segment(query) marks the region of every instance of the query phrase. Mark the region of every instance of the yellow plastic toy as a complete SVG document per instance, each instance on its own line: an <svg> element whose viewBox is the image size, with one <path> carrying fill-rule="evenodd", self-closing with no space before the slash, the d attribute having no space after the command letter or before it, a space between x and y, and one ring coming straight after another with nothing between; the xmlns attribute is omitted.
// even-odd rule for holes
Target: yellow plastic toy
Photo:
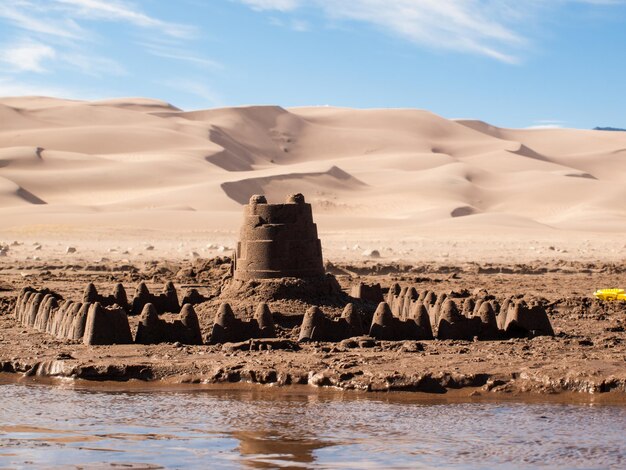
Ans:
<svg viewBox="0 0 626 470"><path fill-rule="evenodd" d="M593 295L597 298L601 300L614 301L612 300L626 301L626 291L623 289L619 289L616 288L612 289L600 289L595 291Z"/></svg>

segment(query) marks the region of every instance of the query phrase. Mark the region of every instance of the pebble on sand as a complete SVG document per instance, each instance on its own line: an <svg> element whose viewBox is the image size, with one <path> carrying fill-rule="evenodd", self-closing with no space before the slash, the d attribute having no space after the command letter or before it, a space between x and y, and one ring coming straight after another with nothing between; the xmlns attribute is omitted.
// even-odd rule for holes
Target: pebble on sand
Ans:
<svg viewBox="0 0 626 470"><path fill-rule="evenodd" d="M75 253L76 253L77 249L76 248L72 246L68 246L66 249L66 254Z"/></svg>

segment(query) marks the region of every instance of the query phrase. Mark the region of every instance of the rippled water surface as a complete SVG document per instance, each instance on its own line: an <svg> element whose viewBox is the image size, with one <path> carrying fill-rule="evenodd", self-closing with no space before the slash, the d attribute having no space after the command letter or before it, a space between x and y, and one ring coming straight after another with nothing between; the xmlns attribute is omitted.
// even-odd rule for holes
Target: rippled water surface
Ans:
<svg viewBox="0 0 626 470"><path fill-rule="evenodd" d="M81 389L37 385L0 384L0 467L65 468L69 466L137 468L356 468L491 468L498 466L509 468L626 468L626 406L502 403L419 403L398 395L375 396L334 393L313 394L305 390L273 393L266 390L135 391L126 392Z"/></svg>

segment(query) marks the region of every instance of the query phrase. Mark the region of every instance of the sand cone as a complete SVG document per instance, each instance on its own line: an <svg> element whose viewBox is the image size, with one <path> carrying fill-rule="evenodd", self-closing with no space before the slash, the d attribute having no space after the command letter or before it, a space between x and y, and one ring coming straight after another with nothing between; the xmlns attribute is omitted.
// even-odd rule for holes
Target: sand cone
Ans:
<svg viewBox="0 0 626 470"><path fill-rule="evenodd" d="M513 309L509 308L504 329L507 335L511 337L529 337L545 335L553 337L554 333L545 309L539 305L536 305L531 308L522 300L513 305Z"/></svg>
<svg viewBox="0 0 626 470"><path fill-rule="evenodd" d="M135 295L132 302L131 311L131 315L139 315L142 311L145 304L151 302L152 296L149 291L145 283L141 282L137 287Z"/></svg>
<svg viewBox="0 0 626 470"><path fill-rule="evenodd" d="M495 311L491 303L492 302L483 302L478 312L477 317L479 317L481 321L481 328L479 336L480 339L487 340L497 339L499 335L499 330L497 324Z"/></svg>
<svg viewBox="0 0 626 470"><path fill-rule="evenodd" d="M146 303L142 310L135 338L135 342L139 344L156 344L161 342L161 322L155 307L152 303Z"/></svg>
<svg viewBox="0 0 626 470"><path fill-rule="evenodd" d="M72 331L72 335L71 339L76 340L82 340L85 332L85 327L88 313L91 303L83 303L75 319Z"/></svg>
<svg viewBox="0 0 626 470"><path fill-rule="evenodd" d="M45 308L49 301L53 296L50 294L46 294L43 299L36 313L36 316L34 320L33 327L35 329L41 331L41 327L42 321L44 314Z"/></svg>
<svg viewBox="0 0 626 470"><path fill-rule="evenodd" d="M90 304L88 312L83 339L83 343L87 345L100 345L123 344L132 343L132 337L126 314L121 308L112 308L106 309L98 302Z"/></svg>
<svg viewBox="0 0 626 470"><path fill-rule="evenodd" d="M398 283L394 283L389 289L389 290L386 297L386 302L390 305L393 303L394 297L398 296L400 292L401 288L399 284Z"/></svg>
<svg viewBox="0 0 626 470"><path fill-rule="evenodd" d="M38 325L37 329L40 331L45 332L47 331L48 324L54 314L54 312L58 307L58 303L56 298L52 295L50 295L44 304L40 314L38 318Z"/></svg>
<svg viewBox="0 0 626 470"><path fill-rule="evenodd" d="M233 326L236 320L235 315L231 307L228 303L222 303L219 308L216 314L215 319L215 323L223 327L228 327Z"/></svg>
<svg viewBox="0 0 626 470"><path fill-rule="evenodd" d="M468 319L458 312L456 304L451 300L446 300L442 306L437 329L437 338L442 339L461 339L470 340L479 333L481 323L479 318Z"/></svg>
<svg viewBox="0 0 626 470"><path fill-rule="evenodd" d="M31 327L33 327L36 319L39 308L45 296L41 293L36 293L32 299L28 310L28 314L25 325Z"/></svg>
<svg viewBox="0 0 626 470"><path fill-rule="evenodd" d="M401 320L405 320L409 318L412 308L414 304L417 300L419 296L415 288L413 287L408 288L404 298L404 303L399 317Z"/></svg>
<svg viewBox="0 0 626 470"><path fill-rule="evenodd" d="M429 308L435 304L437 300L437 298L436 294L432 291L427 291L427 292L424 297L424 304L425 304L427 308Z"/></svg>
<svg viewBox="0 0 626 470"><path fill-rule="evenodd" d="M473 311L472 310L471 315L466 315L469 317L478 316L478 314L482 305L485 301L485 299L481 298L480 298L476 300Z"/></svg>
<svg viewBox="0 0 626 470"><path fill-rule="evenodd" d="M184 327L188 330L189 334L189 339L188 344L199 345L203 344L202 338L202 334L197 315L192 305L190 304L185 304L182 308L180 314L180 320Z"/></svg>
<svg viewBox="0 0 626 470"><path fill-rule="evenodd" d="M272 314L267 304L265 303L260 303L257 308L255 314L255 318L257 322L261 338L271 338L275 337L275 328Z"/></svg>
<svg viewBox="0 0 626 470"><path fill-rule="evenodd" d="M388 304L382 301L378 306L374 314L370 330L370 335L376 339L391 340L395 339L394 322L394 318L391 310Z"/></svg>
<svg viewBox="0 0 626 470"><path fill-rule="evenodd" d="M428 309L430 321L433 328L439 324L439 320L441 313L442 306L445 301L447 296L445 293L441 293L438 297L434 305Z"/></svg>
<svg viewBox="0 0 626 470"><path fill-rule="evenodd" d="M508 312L511 307L512 301L511 299L505 299L500 308L500 310L496 317L497 326L499 330L504 330L507 316Z"/></svg>
<svg viewBox="0 0 626 470"><path fill-rule="evenodd" d="M32 293L33 289L29 286L20 289L16 301L15 308L14 312L15 318L21 322L24 307L25 303L25 299Z"/></svg>
<svg viewBox="0 0 626 470"><path fill-rule="evenodd" d="M96 288L94 284L93 283L89 283L86 287L84 291L83 298L82 302L87 303L91 303L96 302L99 300L99 296Z"/></svg>
<svg viewBox="0 0 626 470"><path fill-rule="evenodd" d="M210 343L221 343L229 341L230 337L237 334L237 332L231 330L236 330L238 326L237 324L237 320L231 307L228 303L221 304L215 317L214 323L210 337Z"/></svg>
<svg viewBox="0 0 626 470"><path fill-rule="evenodd" d="M362 321L361 317L355 309L354 304L348 303L344 309L341 316L345 321L348 326L347 337L363 336L364 330Z"/></svg>
<svg viewBox="0 0 626 470"><path fill-rule="evenodd" d="M305 314L301 326L298 340L299 342L306 341L318 341L323 340L324 331L323 330L325 317L322 311L317 306L313 306L308 309Z"/></svg>
<svg viewBox="0 0 626 470"><path fill-rule="evenodd" d="M129 305L127 294L123 284L117 283L114 288L112 296L115 300L116 304L128 311Z"/></svg>
<svg viewBox="0 0 626 470"><path fill-rule="evenodd" d="M464 300L463 304L462 313L465 317L469 317L473 316L473 314L475 306L475 302L473 298L469 297Z"/></svg>
<svg viewBox="0 0 626 470"><path fill-rule="evenodd" d="M177 293L174 283L170 281L165 284L164 292L166 300L164 307L164 310L171 312L177 312L181 309Z"/></svg>
<svg viewBox="0 0 626 470"><path fill-rule="evenodd" d="M413 304L409 317L416 323L418 330L418 339L424 340L433 339L432 326L431 328L430 319L427 309L423 302L417 301Z"/></svg>

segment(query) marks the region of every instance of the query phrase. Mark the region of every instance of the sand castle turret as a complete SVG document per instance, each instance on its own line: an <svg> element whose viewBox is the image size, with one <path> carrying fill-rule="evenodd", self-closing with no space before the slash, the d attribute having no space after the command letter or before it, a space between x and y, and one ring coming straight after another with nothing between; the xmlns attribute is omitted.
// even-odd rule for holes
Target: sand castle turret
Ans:
<svg viewBox="0 0 626 470"><path fill-rule="evenodd" d="M268 204L264 196L254 195L244 209L244 219L235 255L234 278L241 281L253 279L268 279L288 277L303 278L319 277L324 275L321 245L312 215L311 205L306 203L302 194L296 194L288 197L285 204Z"/></svg>

